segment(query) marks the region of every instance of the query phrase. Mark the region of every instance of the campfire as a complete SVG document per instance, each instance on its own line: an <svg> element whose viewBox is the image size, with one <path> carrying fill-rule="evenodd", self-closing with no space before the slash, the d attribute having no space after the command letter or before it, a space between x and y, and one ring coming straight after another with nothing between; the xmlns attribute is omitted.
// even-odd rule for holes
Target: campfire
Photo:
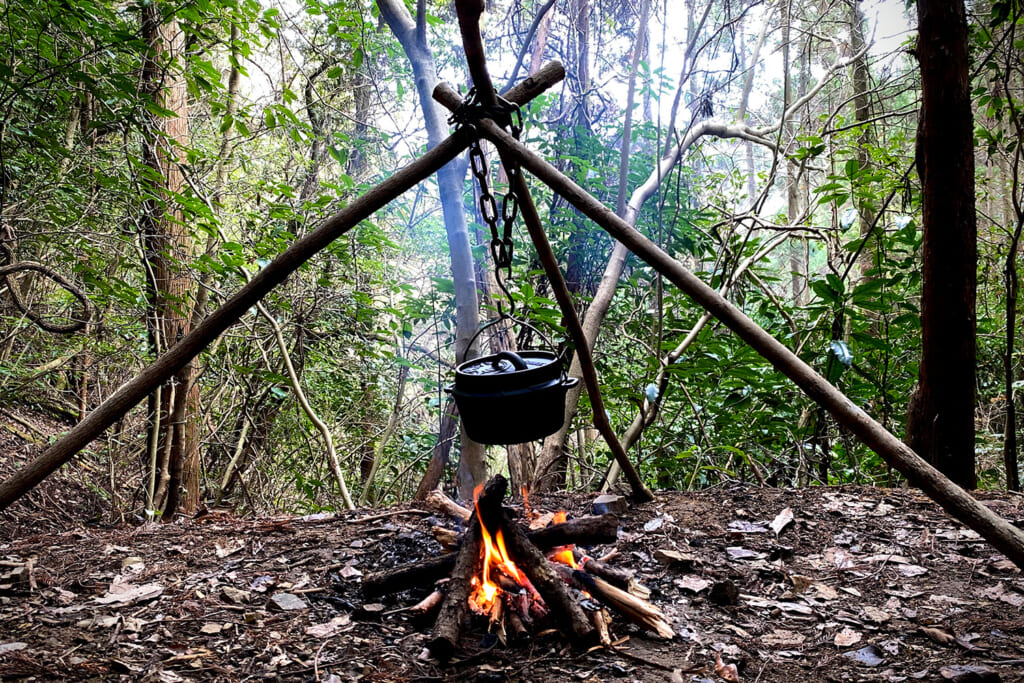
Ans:
<svg viewBox="0 0 1024 683"><path fill-rule="evenodd" d="M501 642L508 644L522 641L553 626L574 646L613 645L611 612L666 639L674 633L659 609L647 601L650 592L636 581L631 572L586 555L579 547L616 542L619 519L610 514L568 520L564 512L556 513L545 527L527 529L503 503L508 482L499 474L476 490L474 510L468 510L436 491L429 500L432 505L466 525L460 538L441 528L434 533L450 546L457 542L456 551L371 575L364 578L363 593L374 595L437 584L430 596L409 609L422 614L438 613L428 645L431 655L445 662L456 652L467 615L476 613Z"/></svg>

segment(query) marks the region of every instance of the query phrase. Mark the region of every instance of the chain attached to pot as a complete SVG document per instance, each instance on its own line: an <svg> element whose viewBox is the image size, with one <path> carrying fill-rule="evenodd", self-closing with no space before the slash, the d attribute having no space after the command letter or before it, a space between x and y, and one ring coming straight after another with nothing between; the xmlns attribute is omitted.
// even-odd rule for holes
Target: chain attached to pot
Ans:
<svg viewBox="0 0 1024 683"><path fill-rule="evenodd" d="M520 171L516 163L505 168L508 179L508 189L502 198L500 214L498 209L497 202L489 187L487 162L480 145L480 137L477 133L470 146L470 167L480 189L479 208L483 219L491 233L490 249L494 264L496 282L509 302L509 310L507 314L499 300L497 306L500 319L513 317L515 312L515 302L504 281L510 279L514 252L512 233L514 222L518 214L518 199L514 190ZM490 119L519 139L523 127L521 110L517 105L495 94L497 105L489 106L483 104L475 87L470 90L462 104L454 111L448 121L457 128L468 126L474 129L477 121L482 118ZM499 217L502 223L502 229L499 235Z"/></svg>

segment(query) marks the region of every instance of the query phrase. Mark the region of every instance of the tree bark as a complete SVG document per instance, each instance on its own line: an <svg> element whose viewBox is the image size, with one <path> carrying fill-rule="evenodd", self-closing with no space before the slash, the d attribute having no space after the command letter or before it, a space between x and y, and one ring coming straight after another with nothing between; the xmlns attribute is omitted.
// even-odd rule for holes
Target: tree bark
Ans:
<svg viewBox="0 0 1024 683"><path fill-rule="evenodd" d="M917 166L923 189L923 221L921 322L923 344L918 387L910 411L908 439L911 448L961 486L972 490L976 485L974 434L976 331L975 309L977 248L974 188L973 127L968 74L967 25L963 1L923 0L918 4L919 32L917 51L922 77L922 98L917 145Z"/></svg>
<svg viewBox="0 0 1024 683"><path fill-rule="evenodd" d="M173 199L183 188L184 178L180 167L189 142L187 88L180 62L183 58L184 36L173 15L165 22L157 2L143 7L142 32L148 49L143 66L143 88L156 105L169 113L150 117L142 156L159 181L151 188L143 223L146 266L150 276L150 334L154 349L167 348L191 331L191 312L195 294L189 267L192 256L192 241L181 209ZM198 388L192 381L192 366L187 362L171 380L177 387L176 391L163 391L160 406L160 431L153 435L160 450L168 453L167 470L159 475L169 482L162 505L164 519L168 519L178 512L192 512L199 503L199 463L197 415L199 401Z"/></svg>
<svg viewBox="0 0 1024 683"><path fill-rule="evenodd" d="M478 325L478 301L471 250L463 202L463 180L466 168L464 159L448 164L438 172L437 179L449 246L456 307L456 330L455 353L458 364L476 356L475 350L468 347ZM426 26L426 10L423 0L418 3L417 17L415 21L403 3L398 0L376 0L381 14L398 40L410 61L428 138L428 149L432 149L444 138L446 131L440 110L432 98L432 92L438 80L433 58L427 43ZM460 458L457 476L460 494L465 499L471 498L473 488L486 479L487 471L484 446L470 440L462 428L460 432Z"/></svg>

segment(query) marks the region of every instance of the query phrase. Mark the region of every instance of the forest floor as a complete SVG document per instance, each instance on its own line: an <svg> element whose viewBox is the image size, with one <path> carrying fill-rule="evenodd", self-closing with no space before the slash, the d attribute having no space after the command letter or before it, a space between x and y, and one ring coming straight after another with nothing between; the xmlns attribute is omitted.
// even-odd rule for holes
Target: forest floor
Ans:
<svg viewBox="0 0 1024 683"><path fill-rule="evenodd" d="M412 591L369 601L360 592L361 575L442 552L429 528L447 522L416 506L321 516L246 520L219 513L171 524L33 531L22 514L15 534L0 537L0 680L289 681L719 681L733 678L727 665L736 665L734 680L794 683L817 681L1024 681L1024 580L1018 570L973 533L956 524L918 491L852 487L787 490L723 487L691 493L664 493L622 515L615 565L634 569L676 631L673 640L663 640L617 620L612 634L623 641L613 650L574 651L556 634L539 635L524 645L504 648L477 622L464 634L461 651L445 666L422 654L431 627L403 611L426 593ZM561 495L532 500L536 510L565 508L573 515L589 514L590 497ZM1024 497L981 493L986 504L1013 521L1024 521ZM677 551L684 559L667 566L660 551Z"/></svg>

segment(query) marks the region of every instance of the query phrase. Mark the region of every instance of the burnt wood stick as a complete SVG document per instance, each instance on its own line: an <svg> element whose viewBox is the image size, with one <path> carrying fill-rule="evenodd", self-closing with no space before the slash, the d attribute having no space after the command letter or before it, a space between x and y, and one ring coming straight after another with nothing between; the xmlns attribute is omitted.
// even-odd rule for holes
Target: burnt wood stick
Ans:
<svg viewBox="0 0 1024 683"><path fill-rule="evenodd" d="M574 553L577 563L583 570L595 576L601 577L613 585L624 590L628 590L631 581L634 577L634 572L626 569L611 566L605 563L589 557L577 550Z"/></svg>
<svg viewBox="0 0 1024 683"><path fill-rule="evenodd" d="M482 544L479 521L475 517L470 520L470 524L456 557L447 592L444 598L427 646L433 656L442 661L448 661L457 649L463 621L468 607L468 600L471 588L470 579L476 573L480 563L480 549Z"/></svg>
<svg viewBox="0 0 1024 683"><path fill-rule="evenodd" d="M393 593L416 587L427 586L449 575L455 565L457 552L429 558L398 567L366 575L362 583L362 591L369 597ZM543 551L568 544L589 545L613 543L617 540L618 520L612 513L596 517L583 517L528 533L529 539Z"/></svg>
<svg viewBox="0 0 1024 683"><path fill-rule="evenodd" d="M539 548L531 542L525 531L509 518L502 519L502 527L509 552L519 568L524 572L547 606L557 626L573 645L583 645L593 640L595 631L579 604L570 597L563 582Z"/></svg>
<svg viewBox="0 0 1024 683"><path fill-rule="evenodd" d="M467 612L472 578L478 573L481 557L482 540L480 518L475 515L469 520L469 526L457 553L445 597L427 645L432 655L439 660L448 661L457 649L463 621ZM477 506L483 519L494 518L500 514L501 504L507 490L507 483L501 475L496 475L487 484L478 497Z"/></svg>
<svg viewBox="0 0 1024 683"><path fill-rule="evenodd" d="M571 570L573 583L580 586L603 604L617 612L628 620L649 630L665 638L671 638L675 635L672 627L668 624L661 610L652 604L614 586L603 579L593 576L582 570Z"/></svg>

